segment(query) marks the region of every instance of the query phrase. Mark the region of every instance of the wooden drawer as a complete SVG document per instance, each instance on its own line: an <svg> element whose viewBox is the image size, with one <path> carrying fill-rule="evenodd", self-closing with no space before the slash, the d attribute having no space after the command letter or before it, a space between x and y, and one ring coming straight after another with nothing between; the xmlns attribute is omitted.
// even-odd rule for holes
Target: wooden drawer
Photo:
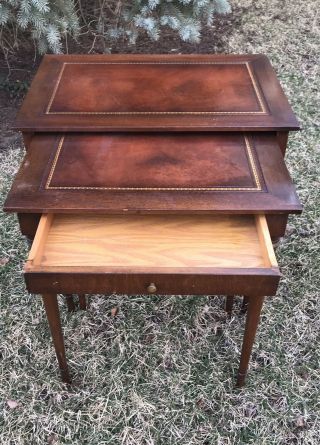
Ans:
<svg viewBox="0 0 320 445"><path fill-rule="evenodd" d="M149 293L166 294L220 294L275 295L280 275L264 215L131 215L115 215L43 214L25 267L25 275L28 291L38 293L112 293L145 294Z"/></svg>

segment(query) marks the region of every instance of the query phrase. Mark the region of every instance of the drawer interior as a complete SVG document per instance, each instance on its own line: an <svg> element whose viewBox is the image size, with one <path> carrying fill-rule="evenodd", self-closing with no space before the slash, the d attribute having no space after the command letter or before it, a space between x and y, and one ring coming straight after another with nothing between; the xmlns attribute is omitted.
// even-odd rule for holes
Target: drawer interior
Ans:
<svg viewBox="0 0 320 445"><path fill-rule="evenodd" d="M113 269L132 273L146 269L157 271L173 268L177 270L224 268L228 269L277 268L277 263L267 225L265 215L137 215L43 214L24 270L28 272L57 270L66 271L73 267L79 270L93 270L100 267L106 271Z"/></svg>

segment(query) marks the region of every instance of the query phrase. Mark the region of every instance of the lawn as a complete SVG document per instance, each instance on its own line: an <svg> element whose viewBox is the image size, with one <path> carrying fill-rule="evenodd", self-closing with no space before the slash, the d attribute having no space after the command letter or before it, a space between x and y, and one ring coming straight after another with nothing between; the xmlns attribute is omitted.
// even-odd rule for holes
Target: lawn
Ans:
<svg viewBox="0 0 320 445"><path fill-rule="evenodd" d="M231 53L263 53L269 56L293 107L302 124L303 131L291 134L286 160L304 207L303 215L290 218L287 234L277 247L277 255L283 275L277 297L266 300L255 345L246 387L234 390L234 378L237 369L245 317L239 313L240 298L231 321L226 319L222 299L218 296L185 297L177 296L94 296L87 312L68 313L61 298L60 303L68 357L75 383L70 389L59 380L56 362L41 299L25 292L22 270L28 247L20 233L15 215L1 214L1 234L0 405L0 445L40 444L141 445L319 445L320 439L319 357L320 293L320 179L319 111L317 101L319 97L319 0L303 2L296 0L233 0L234 12L230 20L234 25L219 44L219 50ZM9 136L1 150L1 203L4 200L24 152L20 138ZM207 47L201 44L188 47L188 52L205 52Z"/></svg>

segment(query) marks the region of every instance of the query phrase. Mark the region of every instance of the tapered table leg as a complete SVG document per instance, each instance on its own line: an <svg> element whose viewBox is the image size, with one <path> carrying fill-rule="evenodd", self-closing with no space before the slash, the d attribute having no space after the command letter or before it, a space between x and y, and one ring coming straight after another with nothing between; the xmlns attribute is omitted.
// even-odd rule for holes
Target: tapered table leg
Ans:
<svg viewBox="0 0 320 445"><path fill-rule="evenodd" d="M233 305L234 301L234 296L226 296L225 307L225 309L229 318L231 318L232 314Z"/></svg>
<svg viewBox="0 0 320 445"><path fill-rule="evenodd" d="M74 298L72 294L66 294L65 296L68 309L68 312L72 312L75 311L75 307Z"/></svg>
<svg viewBox="0 0 320 445"><path fill-rule="evenodd" d="M263 305L264 297L260 296L248 297L248 309L242 348L240 363L237 380L236 386L240 387L244 385L248 367L256 332L259 321L262 305Z"/></svg>
<svg viewBox="0 0 320 445"><path fill-rule="evenodd" d="M62 379L65 383L71 383L71 379L69 374L65 351L64 341L62 331L57 298L57 294L43 294L42 296L45 309L51 333L59 366Z"/></svg>
<svg viewBox="0 0 320 445"><path fill-rule="evenodd" d="M87 306L86 300L86 296L83 294L81 295L79 295L79 305L81 310L86 310Z"/></svg>
<svg viewBox="0 0 320 445"><path fill-rule="evenodd" d="M248 305L249 301L249 298L247 296L243 296L243 299L241 308L240 312L243 314L247 312Z"/></svg>

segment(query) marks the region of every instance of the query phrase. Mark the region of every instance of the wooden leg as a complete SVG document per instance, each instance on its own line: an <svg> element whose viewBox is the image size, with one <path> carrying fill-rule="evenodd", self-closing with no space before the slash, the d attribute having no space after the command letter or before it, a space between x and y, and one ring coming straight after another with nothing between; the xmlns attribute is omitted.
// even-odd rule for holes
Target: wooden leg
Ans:
<svg viewBox="0 0 320 445"><path fill-rule="evenodd" d="M288 214L267 214L266 217L268 226L272 240L272 242L277 242L280 238L284 236L285 234L288 218Z"/></svg>
<svg viewBox="0 0 320 445"><path fill-rule="evenodd" d="M82 295L79 295L79 305L81 310L86 310L87 306L86 301L86 297L83 293Z"/></svg>
<svg viewBox="0 0 320 445"><path fill-rule="evenodd" d="M278 131L277 134L277 138L280 149L283 155L283 157L285 156L288 140L289 131Z"/></svg>
<svg viewBox="0 0 320 445"><path fill-rule="evenodd" d="M39 223L41 216L41 214L29 213L17 213L18 220L21 234L25 236L31 240L33 240L35 236Z"/></svg>
<svg viewBox="0 0 320 445"><path fill-rule="evenodd" d="M227 313L229 318L231 318L232 314L233 304L234 300L234 296L226 296L225 307L225 309Z"/></svg>
<svg viewBox="0 0 320 445"><path fill-rule="evenodd" d="M25 130L22 134L23 139L26 150L27 152L30 147L32 139L34 135L34 133L32 132L25 132Z"/></svg>
<svg viewBox="0 0 320 445"><path fill-rule="evenodd" d="M249 298L247 296L243 296L243 299L241 308L240 312L243 314L247 312L248 305L249 301Z"/></svg>
<svg viewBox="0 0 320 445"><path fill-rule="evenodd" d="M42 296L45 309L52 337L59 366L62 379L65 383L71 383L65 352L64 342L61 325L58 305L57 298L57 294L43 294Z"/></svg>
<svg viewBox="0 0 320 445"><path fill-rule="evenodd" d="M240 387L244 385L249 362L253 345L263 303L264 297L260 296L248 297L248 310L242 348L240 363L237 380L236 386Z"/></svg>
<svg viewBox="0 0 320 445"><path fill-rule="evenodd" d="M68 312L72 312L75 311L75 307L73 295L71 294L67 294L69 295L65 295L67 305L68 309Z"/></svg>

